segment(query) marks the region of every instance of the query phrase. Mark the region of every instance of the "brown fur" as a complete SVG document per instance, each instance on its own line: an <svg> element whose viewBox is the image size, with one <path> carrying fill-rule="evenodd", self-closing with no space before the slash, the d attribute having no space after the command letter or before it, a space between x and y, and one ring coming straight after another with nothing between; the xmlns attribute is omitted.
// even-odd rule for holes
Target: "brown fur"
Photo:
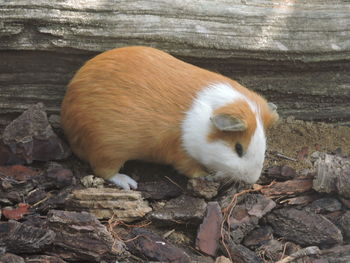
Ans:
<svg viewBox="0 0 350 263"><path fill-rule="evenodd" d="M203 167L185 153L181 146L181 123L185 113L189 108L198 91L210 84L221 82L228 83L256 102L261 109L265 128L269 126L273 118L267 107L266 102L263 98L228 78L181 61L164 52L149 47L128 47L111 50L103 53L88 61L76 74L69 84L62 105L61 117L63 128L73 150L79 157L89 162L96 175L106 178L113 176L128 159L139 159L171 164L181 172L189 176L196 176L203 173ZM237 103L217 110L226 111L231 114L241 114L249 124L247 131L235 134L232 138L239 137L245 147L249 142L249 138L255 127L250 115L246 110L246 105ZM221 134L214 132L210 139L213 140L221 138Z"/></svg>

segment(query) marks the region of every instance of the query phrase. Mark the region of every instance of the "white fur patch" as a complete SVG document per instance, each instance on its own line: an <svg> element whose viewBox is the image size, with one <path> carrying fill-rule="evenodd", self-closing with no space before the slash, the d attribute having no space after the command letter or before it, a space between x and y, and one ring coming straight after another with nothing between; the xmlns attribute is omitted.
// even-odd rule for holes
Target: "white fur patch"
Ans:
<svg viewBox="0 0 350 263"><path fill-rule="evenodd" d="M125 190L130 190L130 188L135 189L137 189L137 182L127 175L118 173L107 180L122 188Z"/></svg>
<svg viewBox="0 0 350 263"><path fill-rule="evenodd" d="M199 92L191 107L187 113L182 125L182 138L183 146L189 155L203 165L208 169L216 172L216 177L227 177L244 181L248 183L255 183L260 176L263 165L266 147L266 140L258 106L228 84L220 83L211 85ZM207 138L212 126L210 119L214 110L218 108L234 102L243 98L249 105L251 109L256 115L257 126L246 152L242 157L239 157L236 152L223 141L208 142Z"/></svg>

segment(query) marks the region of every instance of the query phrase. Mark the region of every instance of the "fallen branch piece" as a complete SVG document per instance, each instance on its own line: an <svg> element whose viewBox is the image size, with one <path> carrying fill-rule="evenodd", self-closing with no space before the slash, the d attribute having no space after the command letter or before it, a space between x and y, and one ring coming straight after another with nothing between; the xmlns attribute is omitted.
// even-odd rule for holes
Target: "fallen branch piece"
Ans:
<svg viewBox="0 0 350 263"><path fill-rule="evenodd" d="M136 191L131 191L121 190L114 188L87 188L73 191L71 195L67 198L66 203L67 208L82 211L88 211L94 214L99 219L109 218L113 217L117 220L129 222L139 219L152 210L149 206L147 201L143 200L140 192Z"/></svg>
<svg viewBox="0 0 350 263"><path fill-rule="evenodd" d="M290 180L283 182L277 182L268 187L265 187L261 189L261 193L266 196L270 197L284 195L292 195L304 193L310 191L312 188L312 178L308 177L300 177L292 180Z"/></svg>
<svg viewBox="0 0 350 263"><path fill-rule="evenodd" d="M321 251L320 250L317 246L311 246L299 250L296 252L280 260L275 263L288 263L300 258L312 255L316 255L320 254Z"/></svg>
<svg viewBox="0 0 350 263"><path fill-rule="evenodd" d="M313 189L319 192L326 193L338 193L346 198L350 199L350 158L345 158L333 155L325 154L320 156L320 157L315 163L316 176L313 182Z"/></svg>

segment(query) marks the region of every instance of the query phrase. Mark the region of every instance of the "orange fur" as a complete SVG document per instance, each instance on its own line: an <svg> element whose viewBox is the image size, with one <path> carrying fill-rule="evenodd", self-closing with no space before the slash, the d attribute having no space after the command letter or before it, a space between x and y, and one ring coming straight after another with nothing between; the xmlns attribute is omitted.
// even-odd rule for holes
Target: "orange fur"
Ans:
<svg viewBox="0 0 350 263"><path fill-rule="evenodd" d="M214 115L217 114L226 114L231 115L241 120L245 123L246 130L237 132L232 132L222 131L213 128L213 130L208 137L209 141L222 140L226 141L230 146L233 150L236 143L240 143L243 147L244 153L248 147L251 138L256 128L256 120L255 115L250 108L247 102L243 100L237 100L235 102L219 108L214 111Z"/></svg>
<svg viewBox="0 0 350 263"><path fill-rule="evenodd" d="M103 53L88 61L75 75L69 84L62 105L61 118L63 128L73 150L79 157L89 162L96 175L106 178L113 176L128 159L139 159L171 164L181 172L189 176L198 175L203 171L203 167L185 153L181 146L181 124L185 113L191 105L199 90L211 84L221 82L229 84L257 103L261 109L265 129L269 126L273 119L263 98L232 80L219 74L208 71L181 61L164 52L149 47L128 47L111 50ZM249 143L249 137L255 128L254 123L249 113L246 113L247 105L235 103L217 110L243 116L248 123L249 129L242 134L235 135L233 141L238 136L242 139L245 146ZM211 140L222 138L221 134L215 132L210 136Z"/></svg>

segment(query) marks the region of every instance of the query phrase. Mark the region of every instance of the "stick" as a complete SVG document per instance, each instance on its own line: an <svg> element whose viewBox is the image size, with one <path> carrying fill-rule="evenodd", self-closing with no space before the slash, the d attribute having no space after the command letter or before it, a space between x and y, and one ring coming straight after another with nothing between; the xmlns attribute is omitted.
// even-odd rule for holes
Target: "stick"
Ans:
<svg viewBox="0 0 350 263"><path fill-rule="evenodd" d="M275 263L287 263L291 262L296 259L311 255L316 255L320 254L321 251L320 250L317 246L311 246L299 250L292 254L286 257L285 258L278 261Z"/></svg>
<svg viewBox="0 0 350 263"><path fill-rule="evenodd" d="M283 154L278 152L274 152L273 154L278 157L281 158L295 162L299 161L298 160L294 158L292 158Z"/></svg>

